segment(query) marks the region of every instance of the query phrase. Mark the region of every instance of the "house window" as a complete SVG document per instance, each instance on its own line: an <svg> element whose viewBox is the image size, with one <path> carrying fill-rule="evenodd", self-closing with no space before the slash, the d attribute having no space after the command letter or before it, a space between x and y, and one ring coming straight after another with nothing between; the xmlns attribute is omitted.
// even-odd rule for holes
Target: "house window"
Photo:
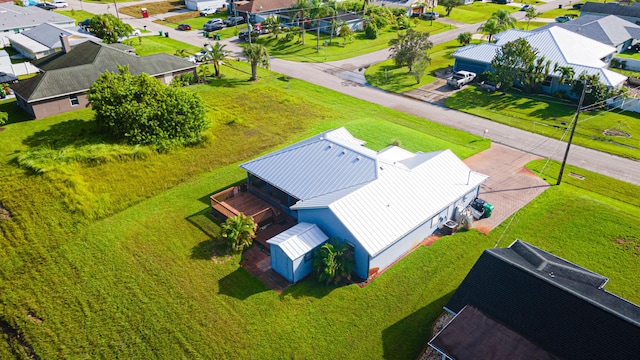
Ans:
<svg viewBox="0 0 640 360"><path fill-rule="evenodd" d="M74 94L75 95L70 95L70 100L71 106L75 106L79 105L79 101L78 96Z"/></svg>
<svg viewBox="0 0 640 360"><path fill-rule="evenodd" d="M541 86L546 87L550 87L552 82L552 78L551 76L547 76L544 80Z"/></svg>
<svg viewBox="0 0 640 360"><path fill-rule="evenodd" d="M304 262L307 262L312 260L313 258L313 251L306 253L304 257Z"/></svg>

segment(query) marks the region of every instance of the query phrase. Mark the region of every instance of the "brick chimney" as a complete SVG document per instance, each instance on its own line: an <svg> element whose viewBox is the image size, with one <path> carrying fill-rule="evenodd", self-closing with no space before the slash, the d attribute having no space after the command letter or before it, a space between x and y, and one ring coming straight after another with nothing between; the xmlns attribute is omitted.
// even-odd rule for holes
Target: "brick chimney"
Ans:
<svg viewBox="0 0 640 360"><path fill-rule="evenodd" d="M64 53L68 53L71 49L68 36L65 35L61 33L59 37L60 39L62 50Z"/></svg>

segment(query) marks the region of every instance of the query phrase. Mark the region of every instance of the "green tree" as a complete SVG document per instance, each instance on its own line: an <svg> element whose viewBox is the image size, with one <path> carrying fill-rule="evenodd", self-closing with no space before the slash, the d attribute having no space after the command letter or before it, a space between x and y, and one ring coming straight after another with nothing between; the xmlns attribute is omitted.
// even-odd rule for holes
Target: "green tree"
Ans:
<svg viewBox="0 0 640 360"><path fill-rule="evenodd" d="M343 39L344 40L343 44L346 45L348 41L350 42L353 38L353 31L348 25L344 24L339 28L339 34Z"/></svg>
<svg viewBox="0 0 640 360"><path fill-rule="evenodd" d="M429 32L420 32L410 29L405 33L399 33L397 38L391 40L389 41L391 57L393 57L396 65L399 66L407 66L410 73L413 69L413 65L419 61L425 61L430 62L430 59L426 52L432 47L432 43L429 39Z"/></svg>
<svg viewBox="0 0 640 360"><path fill-rule="evenodd" d="M617 92L611 90L605 85L600 82L600 77L594 73L590 75L584 72L579 74L578 78L573 81L571 92L578 96L580 96L585 85L588 86L583 105L586 106L592 106L592 109L598 107L603 107L606 105L605 100L610 97L617 95Z"/></svg>
<svg viewBox="0 0 640 360"><path fill-rule="evenodd" d="M199 66L198 66L197 70L199 81L206 83L207 81L207 77L211 75L211 73L210 69L208 65L201 65Z"/></svg>
<svg viewBox="0 0 640 360"><path fill-rule="evenodd" d="M477 29L478 32L484 33L489 35L488 42L492 42L492 36L502 31L497 19L493 18L490 18Z"/></svg>
<svg viewBox="0 0 640 360"><path fill-rule="evenodd" d="M225 49L226 45L219 42L216 42L207 53L207 58L214 66L215 76L220 78L220 67L223 61L228 55L228 51Z"/></svg>
<svg viewBox="0 0 640 360"><path fill-rule="evenodd" d="M177 49L174 54L175 56L179 57L184 58L188 56L186 50L187 49Z"/></svg>
<svg viewBox="0 0 640 360"><path fill-rule="evenodd" d="M446 16L448 17L453 9L454 8L463 4L463 0L439 0L438 5L444 6L446 11Z"/></svg>
<svg viewBox="0 0 640 360"><path fill-rule="evenodd" d="M464 46L469 45L472 39L472 33L470 32L463 32L458 35L457 40L460 44L460 45Z"/></svg>
<svg viewBox="0 0 640 360"><path fill-rule="evenodd" d="M368 22L365 26L365 37L368 39L376 39L378 36L378 28L374 22Z"/></svg>
<svg viewBox="0 0 640 360"><path fill-rule="evenodd" d="M261 44L254 43L246 45L243 49L243 56L248 60L251 65L252 74L250 80L251 81L255 81L258 79L257 74L257 69L258 65L268 68L270 64L269 54L266 48Z"/></svg>
<svg viewBox="0 0 640 360"><path fill-rule="evenodd" d="M203 131L207 129L210 125L206 115L205 105L199 95L181 87L169 87L147 74L132 76L126 67L120 67L120 74L106 71L93 83L89 90L88 99L95 112L94 118L98 128L109 135L132 144L144 144L153 145L160 149L168 149L175 145L181 145L197 143L201 140Z"/></svg>
<svg viewBox="0 0 640 360"><path fill-rule="evenodd" d="M498 49L496 55L492 61L491 65L495 72L497 81L502 83L502 89L507 89L511 87L516 80L521 80L524 71L534 64L537 57L537 50L533 48L525 39L520 38L505 44Z"/></svg>
<svg viewBox="0 0 640 360"><path fill-rule="evenodd" d="M236 253L241 252L252 245L253 239L255 237L256 225L253 218L250 216L246 216L242 213L240 213L233 217L229 217L221 226L221 231L220 235L225 241L227 245L227 249L228 253Z"/></svg>
<svg viewBox="0 0 640 360"><path fill-rule="evenodd" d="M560 75L559 82L562 84L568 83L572 83L575 77L575 71L573 67L571 66L560 66L556 63L553 70L554 73L559 73Z"/></svg>
<svg viewBox="0 0 640 360"><path fill-rule="evenodd" d="M550 73L551 62L543 56L536 58L533 63L527 64L527 66L522 73L521 77L525 92L530 93L538 92L540 90L540 86L546 78Z"/></svg>
<svg viewBox="0 0 640 360"><path fill-rule="evenodd" d="M495 18L497 21L501 32L508 29L514 28L517 21L511 14L508 10L497 10L492 14L492 18Z"/></svg>
<svg viewBox="0 0 640 360"><path fill-rule="evenodd" d="M102 39L106 43L114 43L118 41L118 38L124 37L129 35L133 32L133 28L119 19L115 16L110 14L103 14L101 15L96 15L91 19L89 27L94 35Z"/></svg>
<svg viewBox="0 0 640 360"><path fill-rule="evenodd" d="M413 68L410 72L410 73L415 79L417 84L419 84L426 71L429 64L430 64L430 60L428 59L422 58L417 61L413 66Z"/></svg>
<svg viewBox="0 0 640 360"><path fill-rule="evenodd" d="M525 17L527 20L527 31L529 28L530 22L534 19L535 19L541 16L543 14L542 13L537 11L534 7L531 7L526 10Z"/></svg>
<svg viewBox="0 0 640 360"><path fill-rule="evenodd" d="M9 116L7 112L0 112L0 126L2 126L6 124L8 120Z"/></svg>
<svg viewBox="0 0 640 360"><path fill-rule="evenodd" d="M301 41L303 46L305 43L305 29L306 15L308 15L311 7L311 3L307 0L298 0L290 9L297 11L298 26L301 30Z"/></svg>
<svg viewBox="0 0 640 360"><path fill-rule="evenodd" d="M271 15L266 18L263 22L263 26L265 26L267 30L268 29L270 34L277 39L278 39L279 35L282 31L282 21L280 16L278 15Z"/></svg>
<svg viewBox="0 0 640 360"><path fill-rule="evenodd" d="M315 250L313 264L318 280L327 284L332 283L336 284L343 280L350 280L353 271L354 261L353 253L346 242L341 242L333 238Z"/></svg>

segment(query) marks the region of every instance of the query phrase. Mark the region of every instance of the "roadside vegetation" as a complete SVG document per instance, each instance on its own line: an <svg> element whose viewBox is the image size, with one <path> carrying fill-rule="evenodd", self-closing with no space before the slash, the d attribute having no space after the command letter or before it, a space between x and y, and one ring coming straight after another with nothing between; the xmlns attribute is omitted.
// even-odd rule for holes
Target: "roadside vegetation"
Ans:
<svg viewBox="0 0 640 360"><path fill-rule="evenodd" d="M558 139L562 138L572 120L576 110L576 104L547 96L527 94L520 94L516 92L505 93L499 92L487 93L474 86L469 87L454 94L447 99L446 106L452 108L525 130ZM640 114L629 112L595 110L581 114L575 135L573 140L575 144L616 155L634 159L640 159ZM606 129L620 130L628 133L631 137L621 136L608 136L603 134Z"/></svg>

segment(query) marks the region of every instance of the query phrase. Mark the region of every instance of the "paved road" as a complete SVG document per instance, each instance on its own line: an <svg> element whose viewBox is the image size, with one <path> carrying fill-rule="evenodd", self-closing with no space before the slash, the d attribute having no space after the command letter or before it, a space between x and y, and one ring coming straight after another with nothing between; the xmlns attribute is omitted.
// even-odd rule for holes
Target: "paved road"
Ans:
<svg viewBox="0 0 640 360"><path fill-rule="evenodd" d="M273 58L271 64L272 70L296 78L320 85L357 98L388 107L479 135L486 134L492 141L545 158L561 161L566 147L566 143L525 131L509 127L489 120L395 94L385 92L333 75L355 70L388 59L388 50L381 50L372 53L340 61L324 63L299 63ZM568 160L569 164L625 181L640 185L640 162L622 158L578 146L572 146ZM164 17L164 15L143 19L135 19L121 14L121 18L136 28L142 28L146 25L151 34L157 34L159 30L169 31L170 36L178 40L198 46L203 46L206 41L202 35L202 31L180 32L152 22L154 18ZM459 33L466 31L474 32L480 24L473 24L432 36L432 42L439 43L455 39ZM111 5L108 10L104 4L83 3L84 9L94 13L115 12ZM538 6L539 11L557 8L559 4L568 5L570 0L557 0ZM239 57L240 48L235 40L225 40L228 49L232 50ZM72 8L79 9L81 3L77 0L67 0ZM524 18L523 11L513 14L518 18ZM143 0L143 2L152 2L155 0ZM121 3L119 7L127 6Z"/></svg>

